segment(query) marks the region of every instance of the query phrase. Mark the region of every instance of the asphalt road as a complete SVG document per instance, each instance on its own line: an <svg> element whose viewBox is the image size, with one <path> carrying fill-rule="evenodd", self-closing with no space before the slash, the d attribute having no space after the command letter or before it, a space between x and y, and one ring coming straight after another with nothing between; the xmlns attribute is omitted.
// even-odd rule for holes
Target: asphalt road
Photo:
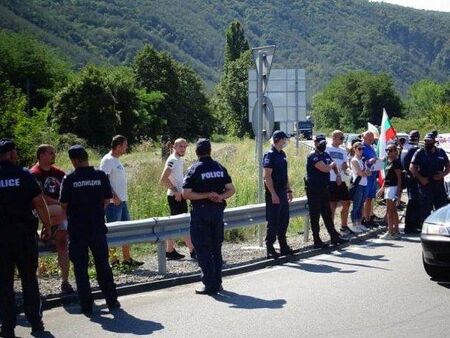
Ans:
<svg viewBox="0 0 450 338"><path fill-rule="evenodd" d="M316 337L444 337L450 335L450 284L440 284L429 279L422 267L419 237L410 237L401 241L391 242L373 240L338 251L291 263L224 279L224 293L215 297L194 295L194 284L120 298L123 308L110 315L102 302L98 302L92 319L81 315L76 305L47 311L44 315L48 337L101 337L146 336L151 335L169 337ZM16 333L20 336L29 336L29 327L17 326ZM25 325L22 317L19 325Z"/></svg>

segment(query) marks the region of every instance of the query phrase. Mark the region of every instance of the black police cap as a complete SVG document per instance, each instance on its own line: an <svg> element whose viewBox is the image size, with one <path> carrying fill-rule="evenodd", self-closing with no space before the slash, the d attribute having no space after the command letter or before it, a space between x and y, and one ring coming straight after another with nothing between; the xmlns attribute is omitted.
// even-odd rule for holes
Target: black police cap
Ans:
<svg viewBox="0 0 450 338"><path fill-rule="evenodd" d="M424 140L436 141L435 140L435 135L432 133L427 133L425 137L424 136Z"/></svg>
<svg viewBox="0 0 450 338"><path fill-rule="evenodd" d="M4 139L0 139L0 154L3 154L13 150L16 149L16 146L12 139L2 138Z"/></svg>
<svg viewBox="0 0 450 338"><path fill-rule="evenodd" d="M279 130L275 130L272 136L273 141L276 142L282 139L286 139L289 138L287 134L283 131Z"/></svg>
<svg viewBox="0 0 450 338"><path fill-rule="evenodd" d="M316 135L314 138L314 142L319 143L319 144L325 142L326 142L326 137L324 135L318 134L320 135Z"/></svg>
<svg viewBox="0 0 450 338"><path fill-rule="evenodd" d="M203 152L211 150L211 144L209 140L209 139L204 138L200 138L196 143L196 150L200 152Z"/></svg>
<svg viewBox="0 0 450 338"><path fill-rule="evenodd" d="M69 158L72 159L87 158L88 155L86 150L85 149L82 145L74 145L70 147L68 151Z"/></svg>

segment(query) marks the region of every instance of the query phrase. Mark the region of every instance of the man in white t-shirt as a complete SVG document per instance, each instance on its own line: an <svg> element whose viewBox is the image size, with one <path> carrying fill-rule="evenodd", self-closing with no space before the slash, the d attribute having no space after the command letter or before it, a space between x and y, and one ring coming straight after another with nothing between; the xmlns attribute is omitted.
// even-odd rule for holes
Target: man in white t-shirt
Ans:
<svg viewBox="0 0 450 338"><path fill-rule="evenodd" d="M351 198L345 180L342 180L342 184L337 185L336 180L337 176L334 171L330 171L330 183L329 187L330 197L330 204L333 220L338 203L340 202L342 206L341 215L341 227L340 229L341 235L350 235L351 231L348 227L348 217ZM348 154L346 149L342 147L344 136L343 132L339 130L334 130L331 135L332 139L331 145L327 146L326 151L329 154L333 161L337 166L341 180L348 167Z"/></svg>
<svg viewBox="0 0 450 338"><path fill-rule="evenodd" d="M127 204L128 199L126 174L124 168L119 159L119 157L126 153L128 145L127 140L123 135L117 135L112 138L111 151L102 158L99 169L105 172L109 178L113 194L113 197L110 202L105 211L107 222L126 221L130 220L129 210ZM133 267L142 265L143 263L133 259L130 254L130 245L122 245L123 260L122 264ZM111 265L116 266L120 264L116 254L115 249L110 249L110 255L112 258Z"/></svg>
<svg viewBox="0 0 450 338"><path fill-rule="evenodd" d="M183 158L185 154L187 146L187 141L182 138L178 138L174 143L172 152L166 161L165 166L160 179L160 183L167 187L167 198L171 216L188 212L187 202L183 198L181 193L182 189L184 174L184 160ZM183 259L186 256L177 252L175 248L175 244L174 240L170 239L167 241L166 258L173 260ZM186 245L189 249L191 258L196 260L196 254L189 235L184 240Z"/></svg>

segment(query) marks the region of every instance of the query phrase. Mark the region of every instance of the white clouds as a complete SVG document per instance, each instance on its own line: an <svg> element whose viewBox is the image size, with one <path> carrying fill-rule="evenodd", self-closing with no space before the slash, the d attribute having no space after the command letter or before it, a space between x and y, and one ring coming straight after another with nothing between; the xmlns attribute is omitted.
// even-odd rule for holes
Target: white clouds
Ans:
<svg viewBox="0 0 450 338"><path fill-rule="evenodd" d="M450 12L450 0L368 0L375 2L383 2L390 3L403 6L411 7L419 9L433 10L437 11Z"/></svg>

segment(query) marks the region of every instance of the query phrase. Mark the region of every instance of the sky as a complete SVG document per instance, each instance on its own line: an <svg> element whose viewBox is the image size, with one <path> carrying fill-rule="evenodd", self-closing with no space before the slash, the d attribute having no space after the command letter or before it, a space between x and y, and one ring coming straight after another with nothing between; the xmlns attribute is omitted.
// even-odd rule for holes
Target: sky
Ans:
<svg viewBox="0 0 450 338"><path fill-rule="evenodd" d="M450 12L450 0L369 0L375 2L383 2L390 3L403 6L411 7L419 9L433 10L437 11Z"/></svg>

